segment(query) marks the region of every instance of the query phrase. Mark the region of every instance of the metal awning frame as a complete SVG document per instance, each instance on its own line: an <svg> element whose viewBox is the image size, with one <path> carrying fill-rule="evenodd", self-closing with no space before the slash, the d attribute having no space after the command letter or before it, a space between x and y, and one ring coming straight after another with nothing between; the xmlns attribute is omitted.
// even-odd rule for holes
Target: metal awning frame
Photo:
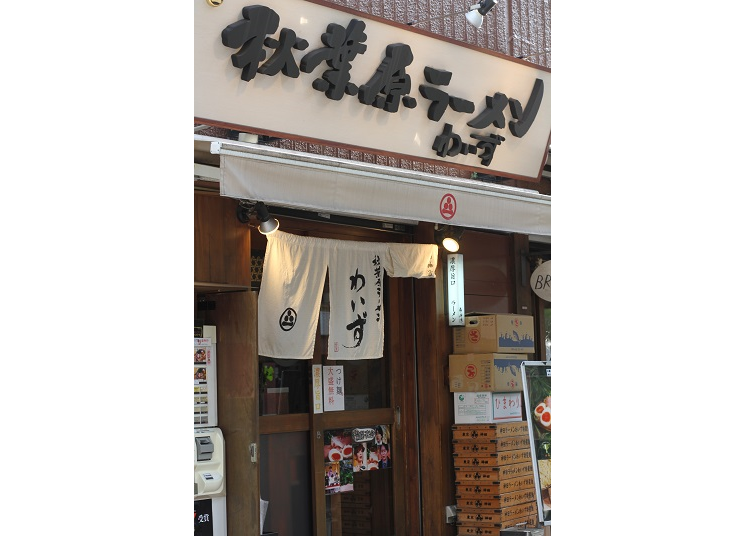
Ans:
<svg viewBox="0 0 750 536"><path fill-rule="evenodd" d="M368 163L229 140L212 138L194 134L196 141L210 142L210 153L220 155L219 181L221 194L236 198L262 200L267 203L292 208L352 216L366 217L413 225L421 221L508 232L515 232L542 237L551 237L551 197L531 190ZM447 222L436 209L437 202L446 191L461 200L463 210L461 217ZM216 180L216 175L207 177L196 167L196 177Z"/></svg>

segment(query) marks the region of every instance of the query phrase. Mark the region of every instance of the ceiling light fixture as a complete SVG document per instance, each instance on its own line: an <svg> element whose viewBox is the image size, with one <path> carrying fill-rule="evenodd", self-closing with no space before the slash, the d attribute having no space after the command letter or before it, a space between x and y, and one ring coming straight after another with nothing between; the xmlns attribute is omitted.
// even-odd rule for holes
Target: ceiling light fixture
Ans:
<svg viewBox="0 0 750 536"><path fill-rule="evenodd" d="M262 202L252 202L241 200L238 205L237 210L237 217L240 222L249 224L251 215L254 213L260 221L258 226L259 232L265 235L275 232L279 227L279 221L271 216L266 205Z"/></svg>
<svg viewBox="0 0 750 536"><path fill-rule="evenodd" d="M453 253L457 252L460 247L460 240L465 229L459 227L455 227L436 224L435 226L434 237L436 243L442 245L448 252Z"/></svg>
<svg viewBox="0 0 750 536"><path fill-rule="evenodd" d="M440 19L446 19L464 13L468 22L477 28L481 27L484 15L485 15L497 4L497 0L482 0L480 3L471 5L468 12L460 11L455 13L439 15L434 17L420 20L414 20L407 22L407 25L412 26L422 23Z"/></svg>
<svg viewBox="0 0 750 536"><path fill-rule="evenodd" d="M468 22L477 28L480 28L483 22L485 15L497 4L497 0L482 0L480 3L470 6L470 11L465 15Z"/></svg>

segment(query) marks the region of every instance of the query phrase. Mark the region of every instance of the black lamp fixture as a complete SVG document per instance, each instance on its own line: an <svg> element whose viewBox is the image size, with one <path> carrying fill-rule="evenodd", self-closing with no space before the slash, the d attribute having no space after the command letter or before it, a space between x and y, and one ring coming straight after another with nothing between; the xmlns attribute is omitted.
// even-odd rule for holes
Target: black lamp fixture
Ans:
<svg viewBox="0 0 750 536"><path fill-rule="evenodd" d="M271 216L266 205L262 202L252 202L241 200L238 205L237 210L237 217L240 222L249 224L251 215L255 213L260 223L258 226L259 232L265 235L275 232L279 227L279 221Z"/></svg>
<svg viewBox="0 0 750 536"><path fill-rule="evenodd" d="M477 4L470 6L469 11L465 15L468 22L477 28L480 28L483 22L485 15L496 5L498 0L482 0Z"/></svg>
<svg viewBox="0 0 750 536"><path fill-rule="evenodd" d="M434 234L435 242L443 246L449 253L454 253L458 251L460 246L460 240L464 232L463 228L444 225L436 224Z"/></svg>

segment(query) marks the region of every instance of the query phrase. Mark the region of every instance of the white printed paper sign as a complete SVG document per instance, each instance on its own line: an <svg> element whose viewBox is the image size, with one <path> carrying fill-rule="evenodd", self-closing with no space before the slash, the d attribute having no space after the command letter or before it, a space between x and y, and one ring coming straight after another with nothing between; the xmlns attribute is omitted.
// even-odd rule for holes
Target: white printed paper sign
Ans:
<svg viewBox="0 0 750 536"><path fill-rule="evenodd" d="M324 409L324 411L343 411L345 407L344 384L343 366L323 366Z"/></svg>
<svg viewBox="0 0 750 536"><path fill-rule="evenodd" d="M322 365L312 365L313 373L313 394L314 414L323 413L323 386Z"/></svg>

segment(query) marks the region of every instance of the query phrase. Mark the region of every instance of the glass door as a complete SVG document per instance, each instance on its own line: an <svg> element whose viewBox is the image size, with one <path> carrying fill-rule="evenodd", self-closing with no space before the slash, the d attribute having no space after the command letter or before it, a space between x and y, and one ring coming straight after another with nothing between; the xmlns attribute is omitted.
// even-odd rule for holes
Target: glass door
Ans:
<svg viewBox="0 0 750 536"><path fill-rule="evenodd" d="M328 360L325 323L320 323L318 330L313 360L282 360L259 356L260 400L260 481L261 499L269 502L263 529L267 532L299 536L396 535L393 507L393 466L399 453L393 430L395 422L391 401L389 354L380 359L349 361ZM338 401L343 407L338 411L323 411L331 404L321 398L329 396L329 389L336 391L341 386L343 395Z"/></svg>
<svg viewBox="0 0 750 536"><path fill-rule="evenodd" d="M389 364L390 356L375 360L343 361L328 360L325 355L327 340L322 336L323 367L322 392L325 404L330 396L335 396L339 374L343 379L344 391L343 410L313 414L315 440L316 476L320 472L322 462L323 480L316 482L316 488L324 488L325 534L333 536L364 535L395 535L393 508L393 461L398 449L394 448L394 412L391 408Z"/></svg>

